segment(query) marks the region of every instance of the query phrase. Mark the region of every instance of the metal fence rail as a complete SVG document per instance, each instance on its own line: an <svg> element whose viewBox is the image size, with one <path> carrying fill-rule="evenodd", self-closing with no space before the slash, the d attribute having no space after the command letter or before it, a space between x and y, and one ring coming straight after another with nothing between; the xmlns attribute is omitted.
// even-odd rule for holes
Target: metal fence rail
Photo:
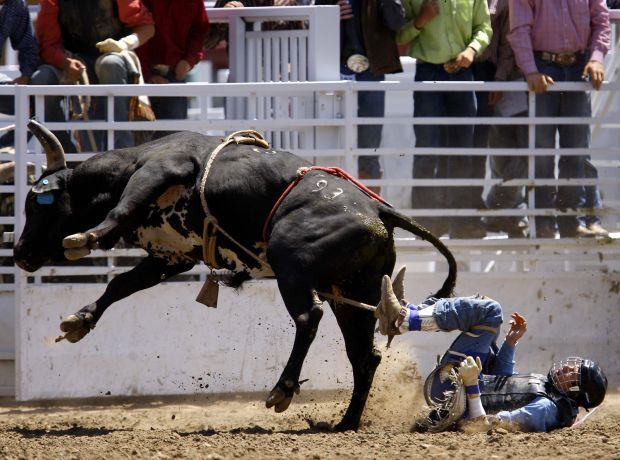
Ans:
<svg viewBox="0 0 620 460"><path fill-rule="evenodd" d="M530 129L529 147L522 149L415 149L409 135L391 139L390 146L372 150L357 149L357 125L377 124L377 119L356 117L357 90L377 90L411 95L413 91L501 90L506 91L526 91L525 83L472 83L440 84L387 82L363 84L343 81L330 82L300 82L123 86L34 86L0 87L0 94L15 94L17 115L16 138L17 154L0 153L0 162L16 161L15 182L0 186L0 193L5 201L15 200L15 210L4 209L0 218L7 234L12 231L19 235L24 224L23 203L28 190L26 165L30 164L30 175L39 176L46 158L36 141L27 142L25 124L31 111L29 100L34 97L33 114L52 130L101 130L106 131L109 145L113 145L114 130L188 130L217 135L248 128L271 132L271 137L281 132L306 131L310 146L291 150L315 163L341 166L356 175L358 154L377 154L386 162L397 156L401 158L418 154L449 155L520 155L528 158L530 177L503 182L498 179L415 179L416 186L508 186L525 185L529 191L529 209L415 209L400 206L400 211L415 218L425 216L512 216L575 215L583 211L538 208L534 204L533 187L543 185L598 185L605 197L603 209L589 210L604 218L607 226L616 231L620 228L620 207L618 199L618 171L620 164L619 146L596 145L593 149L534 149L535 124L557 123L556 119L534 117L535 99L530 94L530 115L522 118L418 118L388 115L380 121L386 126L398 125L402 132L413 132L413 124L526 124ZM533 225L531 238L517 241L492 235L482 240L448 240L449 246L458 252L463 270L480 271L558 271L578 271L587 266L600 265L602 252L606 270L618 268L619 240L537 239ZM109 107L108 113L113 113L114 96L132 96L137 92L151 96L186 96L196 98L199 116L186 120L160 120L153 122L120 122L111 119L46 123L43 112L44 95L81 96L102 96ZM124 269L123 259L140 255L141 251L118 249L111 254L96 253L85 259L87 265L45 268L26 282L51 282L77 275L92 275L82 280L99 282ZM243 99L250 105L259 98L270 97L285 105L300 97L312 100L312 109L299 118L277 112L264 113L262 117L224 119L224 114L206 105L216 96ZM599 165L599 179L537 179L533 177L535 156L555 154L570 155L590 155ZM415 263L416 259L432 262L416 266L422 271L440 270L424 242L409 239L410 235L399 235L398 244L399 254ZM599 127L599 136L607 132L611 139L618 138L620 114L608 112L604 117L562 119L562 123L573 124L585 123ZM18 274L10 262L11 245L9 240L0 250L4 265L0 270L2 281L0 289L12 289ZM414 180L410 178L392 178L388 175L384 179L364 180L365 184L381 186L384 191L395 188L408 195ZM585 83L563 83L554 85L552 91L580 91L589 88ZM620 83L604 83L602 91L619 91ZM93 152L69 155L70 161L87 159ZM198 268L189 274L203 276L204 268Z"/></svg>

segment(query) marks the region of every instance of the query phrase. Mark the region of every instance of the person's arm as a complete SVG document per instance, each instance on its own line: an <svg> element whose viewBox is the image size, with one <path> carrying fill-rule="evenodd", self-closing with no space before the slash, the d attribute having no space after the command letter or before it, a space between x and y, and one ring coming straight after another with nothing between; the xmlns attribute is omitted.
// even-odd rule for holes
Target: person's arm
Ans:
<svg viewBox="0 0 620 460"><path fill-rule="evenodd" d="M496 357L490 372L495 375L513 375L515 362L514 359L515 349L519 340L525 333L527 329L527 323L524 317L516 312L511 315L510 323L511 327L507 334L503 343Z"/></svg>
<svg viewBox="0 0 620 460"><path fill-rule="evenodd" d="M380 8L382 12L384 25L393 31L397 31L405 25L406 21L404 8L401 0L380 0Z"/></svg>
<svg viewBox="0 0 620 460"><path fill-rule="evenodd" d="M402 0L405 13L405 24L397 33L396 40L398 44L408 44L417 38L426 24L434 19L439 13L439 8L437 4L437 0L424 0L417 14L414 12L413 0Z"/></svg>
<svg viewBox="0 0 620 460"><path fill-rule="evenodd" d="M509 30L509 13L507 7L498 13L497 24L499 29L493 33L497 35L498 44L497 49L497 60L496 71L494 77L494 81L507 81L509 78L515 65L515 60L513 52L507 37Z"/></svg>
<svg viewBox="0 0 620 460"><path fill-rule="evenodd" d="M63 47L60 27L57 19L58 13L58 5L57 0L40 0L40 8L35 25L35 29L40 49L40 56L43 63L49 64L61 69L65 69L68 63L68 58Z"/></svg>
<svg viewBox="0 0 620 460"><path fill-rule="evenodd" d="M539 72L535 62L531 35L534 22L534 13L533 8L528 0L509 0L510 18L510 30L508 38L513 50L517 64L526 78L530 89L538 94L544 92L554 83L553 79L549 76Z"/></svg>
<svg viewBox="0 0 620 460"><path fill-rule="evenodd" d="M486 0L476 0L474 3L474 8L472 18L472 38L467 47L475 51L475 54L480 54L490 43L493 33L488 5Z"/></svg>
<svg viewBox="0 0 620 460"><path fill-rule="evenodd" d="M583 81L588 76L592 85L595 90L599 90L604 78L604 69L603 60L609 48L610 43L611 31L609 21L609 13L604 0L590 1L591 46L591 56L582 73Z"/></svg>
<svg viewBox="0 0 620 460"><path fill-rule="evenodd" d="M511 411L502 411L491 417L496 419L500 425L512 430L531 432L547 432L560 427L559 414L557 406L550 399L543 397L538 397L527 405L518 409Z"/></svg>
<svg viewBox="0 0 620 460"><path fill-rule="evenodd" d="M39 63L39 51L38 46L33 34L28 7L19 1L13 4L15 8L14 12L15 16L13 19L14 28L10 31L10 40L12 48L18 52L18 59L21 75L12 82L19 84L27 84L30 78L36 69Z"/></svg>
<svg viewBox="0 0 620 460"><path fill-rule="evenodd" d="M482 371L482 366L480 356L475 359L469 355L465 360L462 361L458 369L461 378L465 387L467 401L468 417L471 421L486 416L486 413L481 401L481 394L478 381L480 372Z"/></svg>
<svg viewBox="0 0 620 460"><path fill-rule="evenodd" d="M184 80L190 70L204 57L204 53L202 49L202 45L209 31L209 19L202 0L199 0L196 4L196 8L191 15L193 19L187 37L187 47L182 59L176 64L174 72L177 80Z"/></svg>
<svg viewBox="0 0 620 460"><path fill-rule="evenodd" d="M133 50L145 43L153 37L155 32L154 23L151 13L140 0L117 0L120 21L132 30L132 33L118 40L112 38L108 38L96 44L98 50L102 53L115 52L119 52L127 50Z"/></svg>

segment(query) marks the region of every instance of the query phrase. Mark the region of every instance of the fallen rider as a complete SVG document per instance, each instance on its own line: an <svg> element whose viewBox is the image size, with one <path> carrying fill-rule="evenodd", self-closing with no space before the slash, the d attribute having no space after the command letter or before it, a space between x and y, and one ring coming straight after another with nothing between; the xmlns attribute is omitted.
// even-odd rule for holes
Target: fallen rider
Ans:
<svg viewBox="0 0 620 460"><path fill-rule="evenodd" d="M553 363L547 375L530 373L520 374L514 372L515 346L528 327L525 320L518 312L511 315L510 327L500 348L496 344L503 317L501 305L496 301L484 296L445 298L429 298L417 306L395 296L394 291L404 296L402 286L393 286L389 277L385 276L382 285L381 307L377 312L380 333L396 335L412 331L448 331L461 330L460 334L445 353L435 369L425 381L424 392L426 400L431 409L427 416L416 422L413 429L420 431L442 431L453 427L464 421L475 421L519 431L548 432L554 429L574 425L581 406L587 411L600 405L604 399L607 387L607 379L602 369L592 360L572 357ZM396 279L402 280L404 273L399 273Z"/></svg>

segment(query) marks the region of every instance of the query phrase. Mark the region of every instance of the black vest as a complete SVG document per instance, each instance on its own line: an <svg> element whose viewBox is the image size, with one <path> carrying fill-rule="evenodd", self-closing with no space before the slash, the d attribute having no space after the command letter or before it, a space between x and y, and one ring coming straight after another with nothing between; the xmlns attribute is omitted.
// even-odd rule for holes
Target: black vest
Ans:
<svg viewBox="0 0 620 460"><path fill-rule="evenodd" d="M553 401L557 408L561 427L570 426L576 418L578 409L574 403L566 397L558 393L550 384L545 376L538 374L518 374L510 376L483 375L480 383L481 395L481 402L488 413L496 413L503 410L512 411L528 404L538 397L544 397Z"/></svg>
<svg viewBox="0 0 620 460"><path fill-rule="evenodd" d="M116 0L59 0L58 22L60 26L63 46L69 52L85 56L96 57L100 54L94 44L107 38L120 39L130 32L122 23L119 18L118 7Z"/></svg>

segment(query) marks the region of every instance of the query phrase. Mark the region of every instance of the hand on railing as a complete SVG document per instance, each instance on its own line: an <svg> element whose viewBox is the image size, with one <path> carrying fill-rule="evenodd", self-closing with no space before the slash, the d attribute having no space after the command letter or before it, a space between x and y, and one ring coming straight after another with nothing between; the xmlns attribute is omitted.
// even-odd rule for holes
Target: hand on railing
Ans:
<svg viewBox="0 0 620 460"><path fill-rule="evenodd" d="M581 76L582 80L589 80L595 90L599 90L604 79L604 67L602 63L598 61L590 60L586 65Z"/></svg>

